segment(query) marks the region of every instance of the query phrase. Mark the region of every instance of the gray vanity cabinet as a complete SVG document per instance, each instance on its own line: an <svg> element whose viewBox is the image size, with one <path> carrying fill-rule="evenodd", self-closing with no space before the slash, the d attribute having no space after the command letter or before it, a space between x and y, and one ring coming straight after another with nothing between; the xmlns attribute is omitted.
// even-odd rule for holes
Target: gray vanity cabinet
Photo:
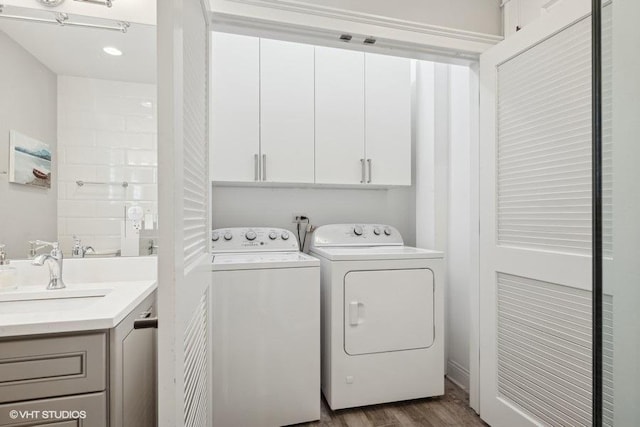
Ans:
<svg viewBox="0 0 640 427"><path fill-rule="evenodd" d="M136 319L155 315L155 292L149 296L113 329L102 331L80 331L72 333L50 335L46 334L0 340L0 427L37 427L154 427L156 423L156 329L135 330L133 326Z"/></svg>

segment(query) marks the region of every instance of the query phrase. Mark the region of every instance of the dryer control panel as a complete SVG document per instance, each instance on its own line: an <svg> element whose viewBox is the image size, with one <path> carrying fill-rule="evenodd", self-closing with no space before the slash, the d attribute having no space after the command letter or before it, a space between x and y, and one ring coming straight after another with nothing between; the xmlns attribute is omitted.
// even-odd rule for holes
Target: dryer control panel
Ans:
<svg viewBox="0 0 640 427"><path fill-rule="evenodd" d="M381 224L332 224L318 227L313 234L312 246L319 247L352 246L403 246L404 242L402 237L398 230L393 226Z"/></svg>
<svg viewBox="0 0 640 427"><path fill-rule="evenodd" d="M292 251L299 251L299 246L296 238L292 232L288 230L276 228L257 227L249 228L240 227L238 228L226 228L213 230L211 233L211 244L212 252L216 253L225 252L242 252L257 251L270 252L277 251L281 252Z"/></svg>

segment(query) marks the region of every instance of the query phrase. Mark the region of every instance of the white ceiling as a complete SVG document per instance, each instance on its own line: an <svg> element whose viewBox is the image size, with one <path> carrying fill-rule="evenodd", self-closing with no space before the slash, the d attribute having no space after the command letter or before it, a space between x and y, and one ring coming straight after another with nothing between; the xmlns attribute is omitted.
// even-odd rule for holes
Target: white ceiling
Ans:
<svg viewBox="0 0 640 427"><path fill-rule="evenodd" d="M0 13L0 29L22 46L56 74L133 82L156 83L156 26L132 23L127 33L99 29L76 27L2 19ZM36 15L33 10L23 8L5 7L4 14L35 16L50 19L54 16L50 12L40 12ZM117 22L74 15L69 15L69 20L114 26ZM124 54L118 57L112 56L103 52L104 46L112 46L121 50Z"/></svg>

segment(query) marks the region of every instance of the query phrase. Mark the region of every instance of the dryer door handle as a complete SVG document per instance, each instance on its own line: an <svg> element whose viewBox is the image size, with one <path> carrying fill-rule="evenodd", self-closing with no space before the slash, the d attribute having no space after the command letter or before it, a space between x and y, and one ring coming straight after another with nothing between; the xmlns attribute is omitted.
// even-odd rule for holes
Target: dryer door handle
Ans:
<svg viewBox="0 0 640 427"><path fill-rule="evenodd" d="M352 326L357 326L359 323L359 309L360 303L356 301L352 301L349 305L349 324Z"/></svg>

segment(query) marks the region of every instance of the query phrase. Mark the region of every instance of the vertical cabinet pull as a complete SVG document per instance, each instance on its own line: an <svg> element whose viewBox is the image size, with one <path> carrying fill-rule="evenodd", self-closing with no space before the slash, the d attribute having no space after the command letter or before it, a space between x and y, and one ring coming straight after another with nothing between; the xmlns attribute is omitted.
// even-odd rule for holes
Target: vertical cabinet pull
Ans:
<svg viewBox="0 0 640 427"><path fill-rule="evenodd" d="M361 164L361 183L365 183L365 168L364 159L361 158L360 160Z"/></svg>
<svg viewBox="0 0 640 427"><path fill-rule="evenodd" d="M267 180L266 165L266 154L263 154L262 157L262 180L265 181Z"/></svg>
<svg viewBox="0 0 640 427"><path fill-rule="evenodd" d="M371 159L367 159L369 173L368 174L368 179L367 183L371 183L372 181L372 161Z"/></svg>
<svg viewBox="0 0 640 427"><path fill-rule="evenodd" d="M259 156L258 154L254 154L254 181L259 181L260 178L260 174L259 169L260 168L259 163Z"/></svg>

